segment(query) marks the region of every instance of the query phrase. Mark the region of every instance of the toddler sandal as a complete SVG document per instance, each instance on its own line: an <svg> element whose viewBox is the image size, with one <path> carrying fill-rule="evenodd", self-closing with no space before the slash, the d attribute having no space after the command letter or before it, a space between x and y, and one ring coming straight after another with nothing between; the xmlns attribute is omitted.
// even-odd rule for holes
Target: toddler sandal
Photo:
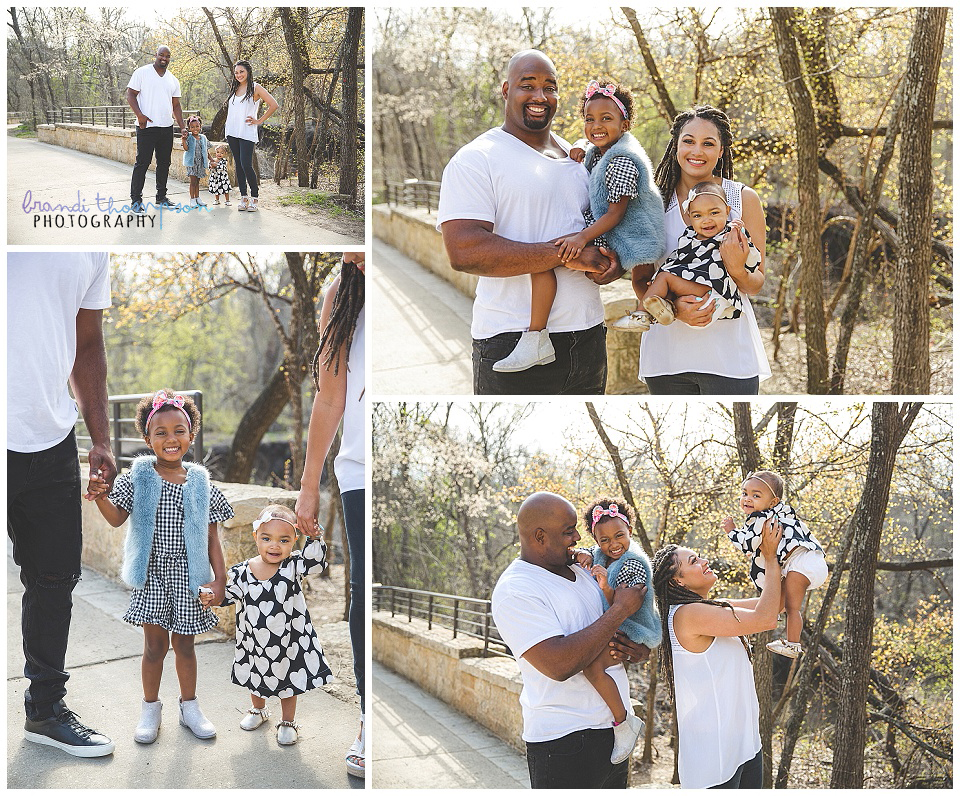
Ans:
<svg viewBox="0 0 960 796"><path fill-rule="evenodd" d="M659 296L653 295L644 299L643 304L644 308L660 323L664 325L669 325L674 321L675 317L673 304L668 300Z"/></svg>
<svg viewBox="0 0 960 796"><path fill-rule="evenodd" d="M277 725L277 740L279 745L293 745L297 743L298 739L298 733L299 725L292 721L280 721Z"/></svg>
<svg viewBox="0 0 960 796"><path fill-rule="evenodd" d="M361 730L361 737L354 739L353 743L348 750L345 760L348 774L361 778L365 778L365 756L363 730Z"/></svg>
<svg viewBox="0 0 960 796"><path fill-rule="evenodd" d="M270 715L269 711L265 708L259 709L251 707L245 712L243 717L240 722L240 727L245 730L251 731L256 729L264 723L265 723Z"/></svg>

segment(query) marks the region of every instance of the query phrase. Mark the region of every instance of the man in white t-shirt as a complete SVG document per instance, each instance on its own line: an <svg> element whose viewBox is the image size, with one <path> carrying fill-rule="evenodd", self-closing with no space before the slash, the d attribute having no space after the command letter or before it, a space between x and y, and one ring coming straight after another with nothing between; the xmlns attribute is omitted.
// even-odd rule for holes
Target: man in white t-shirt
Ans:
<svg viewBox="0 0 960 796"><path fill-rule="evenodd" d="M114 752L112 740L82 724L64 702L67 678L65 660L72 607L71 595L81 573L81 482L75 428L79 406L92 441L88 463L110 484L117 473L110 446L106 384L106 358L101 326L103 310L111 305L108 256L105 252L89 253L16 252L8 254L7 267L7 442L8 446L7 497L8 531L24 588L22 603L22 630L25 659L25 740L54 747L78 757L99 757ZM68 382L76 399L70 397Z"/></svg>
<svg viewBox="0 0 960 796"><path fill-rule="evenodd" d="M565 498L546 491L528 496L517 513L521 554L501 575L492 594L492 613L498 630L519 664L523 685L520 701L523 717L523 733L532 788L607 788L626 787L628 761L613 765L610 761L614 738L612 712L581 670L609 647L614 651L610 662L643 660L650 651L617 633L620 623L641 606L647 587L618 587L611 608L604 613L601 591L589 572L576 565L572 550L579 541L576 510ZM616 680L625 704L629 705L626 672L621 665L607 672Z"/></svg>
<svg viewBox="0 0 960 796"><path fill-rule="evenodd" d="M612 281L624 273L614 252L586 246L578 259L562 264L552 240L584 228L583 212L589 205L587 170L568 156L570 145L550 132L557 106L558 82L555 66L543 53L529 49L512 56L501 91L505 104L503 125L486 132L460 150L445 167L441 184L438 224L453 269L479 276L472 322L474 387L475 394L603 394L606 380L605 328L598 286ZM556 360L518 372L498 373L492 365L512 351L530 323L531 281L527 275L556 268L557 292L547 324Z"/></svg>
<svg viewBox="0 0 960 796"><path fill-rule="evenodd" d="M143 191L146 174L151 162L156 154L156 206L175 207L166 195L168 174L172 156L174 118L181 131L181 135L185 140L186 134L180 102L181 91L179 81L168 69L172 54L168 46L162 45L157 50L154 63L140 67L133 72L126 91L126 99L137 119L137 154L131 182L131 200L135 212L144 212Z"/></svg>

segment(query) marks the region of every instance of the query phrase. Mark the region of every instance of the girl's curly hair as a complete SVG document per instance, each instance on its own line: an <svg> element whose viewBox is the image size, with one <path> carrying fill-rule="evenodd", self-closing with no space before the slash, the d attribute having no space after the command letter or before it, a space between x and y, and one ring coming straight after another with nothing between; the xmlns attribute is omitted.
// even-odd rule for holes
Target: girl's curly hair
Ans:
<svg viewBox="0 0 960 796"><path fill-rule="evenodd" d="M630 89L625 86L607 78L596 81L603 87L611 84L615 86L614 96L622 103L626 111L626 120L633 120L633 115L634 101ZM582 118L585 114L585 106L588 101L606 96L597 92L588 99L584 91L580 98L579 110Z"/></svg>
<svg viewBox="0 0 960 796"><path fill-rule="evenodd" d="M608 497L602 497L591 503L586 509L583 515L586 529L592 534L594 526L592 515L595 508L599 507L605 510L609 509L612 503L616 505L618 511L626 517L628 526L632 529L634 519L632 509L625 501ZM598 521L598 523L611 518L606 515Z"/></svg>
<svg viewBox="0 0 960 796"><path fill-rule="evenodd" d="M135 411L135 428L144 437L148 436L147 419L153 407L153 393L140 400ZM183 411L190 418L190 429L195 435L201 426L201 416L192 398L183 395L184 402ZM162 407L157 414L172 410L181 411L171 404ZM162 391L169 398L173 398L177 393L165 387Z"/></svg>

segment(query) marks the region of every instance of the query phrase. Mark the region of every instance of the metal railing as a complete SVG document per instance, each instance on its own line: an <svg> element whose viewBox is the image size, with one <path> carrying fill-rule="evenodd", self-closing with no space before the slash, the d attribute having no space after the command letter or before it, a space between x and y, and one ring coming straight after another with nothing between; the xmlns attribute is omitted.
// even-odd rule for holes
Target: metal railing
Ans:
<svg viewBox="0 0 960 796"><path fill-rule="evenodd" d="M113 396L108 397L108 403L111 438L111 446L118 470L129 464L145 446L143 438L135 431L135 422L134 411L137 404L150 393ZM84 442L88 448L92 441L86 430L81 418L77 424L77 437L81 460L86 461L86 452ZM202 423L191 448L194 461L202 461L204 457L203 428ZM202 416L202 392L195 390L182 390L177 393L192 398ZM124 416L124 406L129 407L126 411L130 416ZM123 436L131 433L136 436Z"/></svg>
<svg viewBox="0 0 960 796"><path fill-rule="evenodd" d="M124 128L135 128L137 123L136 117L128 105L119 106L70 106L45 111L47 124L63 123ZM183 118L187 119L191 115L199 114L198 110L183 110Z"/></svg>
<svg viewBox="0 0 960 796"><path fill-rule="evenodd" d="M511 653L496 628L490 610L491 600L438 593L408 588L373 584L373 610L389 611L392 616L406 616L409 622L416 618L426 621L430 630L434 625L452 629L454 639L459 635L482 640L484 655L510 657Z"/></svg>
<svg viewBox="0 0 960 796"><path fill-rule="evenodd" d="M386 195L387 203L417 208L424 207L430 214L438 209L440 186L439 182L430 181L411 178L400 182L386 181Z"/></svg>

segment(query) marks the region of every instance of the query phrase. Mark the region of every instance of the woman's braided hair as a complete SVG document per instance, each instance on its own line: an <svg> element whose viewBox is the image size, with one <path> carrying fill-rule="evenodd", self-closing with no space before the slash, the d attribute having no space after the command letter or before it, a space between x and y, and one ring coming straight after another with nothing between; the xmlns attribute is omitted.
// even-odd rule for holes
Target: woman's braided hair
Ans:
<svg viewBox="0 0 960 796"><path fill-rule="evenodd" d="M324 329L312 364L313 378L319 389L321 356L326 354L321 365L328 370L333 365L335 376L338 372L343 351L349 352L359 315L364 305L364 277L358 266L352 263L344 263L341 269L339 286L334 299L328 323Z"/></svg>
<svg viewBox="0 0 960 796"><path fill-rule="evenodd" d="M676 553L678 546L670 543L657 551L652 562L654 595L660 617L664 642L660 649L660 675L666 679L669 684L671 695L675 699L675 690L672 647L668 624L670 606L694 603L698 602L730 608L736 618L736 611L729 602L708 599L678 584L674 579L679 570L681 562ZM745 636L739 636L742 643L750 659L750 648Z"/></svg>
<svg viewBox="0 0 960 796"><path fill-rule="evenodd" d="M695 118L699 118L709 121L717 128L723 152L714 170L714 175L733 180L733 154L732 150L733 140L729 119L723 111L708 105L700 105L682 112L675 117L671 129L671 140L655 172L655 182L667 207L679 181L681 170L677 159L678 143L682 131L686 124Z"/></svg>

